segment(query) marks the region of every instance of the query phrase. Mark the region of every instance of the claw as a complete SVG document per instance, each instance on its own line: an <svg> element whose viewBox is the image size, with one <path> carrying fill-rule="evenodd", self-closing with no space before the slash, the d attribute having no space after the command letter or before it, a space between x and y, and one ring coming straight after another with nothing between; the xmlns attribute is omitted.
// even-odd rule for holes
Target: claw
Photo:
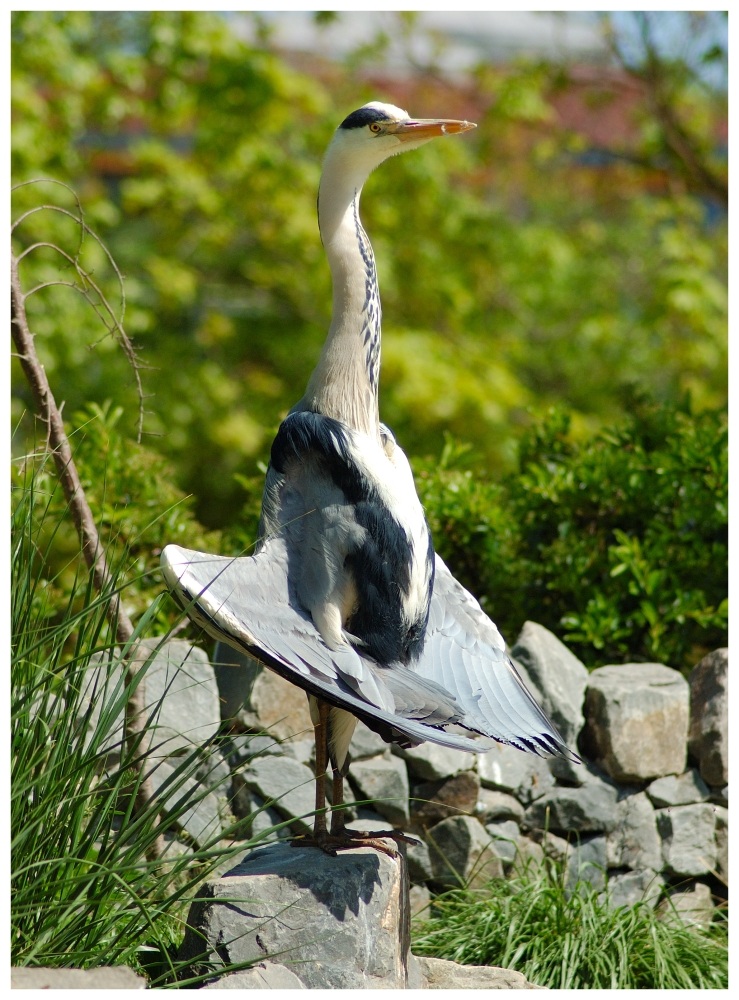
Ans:
<svg viewBox="0 0 739 1000"><path fill-rule="evenodd" d="M339 851L353 849L359 847L370 847L394 858L398 856L398 849L383 842L387 840L418 846L420 842L416 839L398 831L360 831L345 829L338 834L327 833L320 836L308 835L291 840L291 846L314 846L335 857Z"/></svg>

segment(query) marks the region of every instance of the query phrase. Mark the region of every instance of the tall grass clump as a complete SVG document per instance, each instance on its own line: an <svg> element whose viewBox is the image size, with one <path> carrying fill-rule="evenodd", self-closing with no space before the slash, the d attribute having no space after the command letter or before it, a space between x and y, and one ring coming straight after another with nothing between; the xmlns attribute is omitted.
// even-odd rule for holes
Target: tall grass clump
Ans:
<svg viewBox="0 0 739 1000"><path fill-rule="evenodd" d="M123 722L127 705L146 672L153 653L127 674L123 666L156 614L156 605L140 618L129 645L118 649L107 613L110 594L96 592L81 555L63 567L52 567L56 537L69 528L57 478L47 469L47 460L27 461L15 481L12 516L11 803L11 959L13 965L86 968L123 964L148 973L156 986L177 983L176 947L183 935L188 906L197 885L230 853L250 847L251 842L228 846L214 838L195 851L156 854L154 843L170 844L175 821L198 801L192 790L196 771L207 795L203 769L209 747L201 747L167 763L177 765L142 809L137 790L162 758L162 746L157 747L156 723L161 702L147 709L146 725L136 739L125 738ZM111 566L110 585L125 597L124 556Z"/></svg>
<svg viewBox="0 0 739 1000"><path fill-rule="evenodd" d="M660 919L648 903L611 908L604 893L585 881L569 888L562 868L550 862L541 865L529 865L510 878L491 882L484 890L454 889L436 898L429 911L415 919L412 947L414 954L452 960L463 964L505 967L522 973L530 982L553 989L728 989L728 954L726 925L722 918L706 930Z"/></svg>

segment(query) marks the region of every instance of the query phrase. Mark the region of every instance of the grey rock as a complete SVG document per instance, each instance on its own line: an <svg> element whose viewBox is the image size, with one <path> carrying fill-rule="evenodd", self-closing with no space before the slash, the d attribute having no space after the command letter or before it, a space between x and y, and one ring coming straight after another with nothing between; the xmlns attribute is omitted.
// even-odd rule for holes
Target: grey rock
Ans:
<svg viewBox="0 0 739 1000"><path fill-rule="evenodd" d="M358 814L356 818L346 823L347 828L360 831L373 832L387 831L390 825L385 817L381 816L378 812L366 807L358 807Z"/></svg>
<svg viewBox="0 0 739 1000"><path fill-rule="evenodd" d="M412 827L422 831L450 816L464 814L469 815L476 811L480 786L479 776L474 771L463 771L453 776L435 781L422 783L414 786L410 804Z"/></svg>
<svg viewBox="0 0 739 1000"><path fill-rule="evenodd" d="M350 781L354 786L357 800L371 800L372 807L389 821L395 828L404 828L408 826L409 818L409 788L406 764L398 758L390 756L358 761L350 767Z"/></svg>
<svg viewBox="0 0 739 1000"><path fill-rule="evenodd" d="M708 928L712 922L715 911L710 888L706 883L696 882L688 889L682 889L674 891L660 904L657 911L660 919L667 923L698 928L704 930Z"/></svg>
<svg viewBox="0 0 739 1000"><path fill-rule="evenodd" d="M698 876L707 874L715 869L717 860L717 850L715 834L717 806L709 804L698 804L673 807L656 811L658 830L662 838L663 858L665 867L671 874L685 876Z"/></svg>
<svg viewBox="0 0 739 1000"><path fill-rule="evenodd" d="M426 917L431 901L431 893L426 885L411 884L409 892L409 904L412 917L417 917L422 914Z"/></svg>
<svg viewBox="0 0 739 1000"><path fill-rule="evenodd" d="M36 968L16 967L11 969L11 989L27 989L42 990L53 989L76 990L88 989L105 990L115 989L136 990L146 989L146 980L138 976L129 967L117 966L85 970L50 968Z"/></svg>
<svg viewBox="0 0 739 1000"><path fill-rule="evenodd" d="M504 820L485 823L485 828L494 844L496 851L502 859L505 871L508 871L519 853L519 843L521 832L518 824L512 820Z"/></svg>
<svg viewBox="0 0 739 1000"><path fill-rule="evenodd" d="M213 669L204 651L182 640L174 639L162 643L162 639L145 639L137 647L136 662L143 664L150 660L144 679L146 706L161 705L152 734L152 748L149 753L159 752L169 755L179 750L188 750L194 745L200 745L217 733L221 722L218 690Z"/></svg>
<svg viewBox="0 0 739 1000"><path fill-rule="evenodd" d="M419 957L418 961L428 989L544 989L527 981L521 973L508 969L489 966L470 966L435 958Z"/></svg>
<svg viewBox="0 0 739 1000"><path fill-rule="evenodd" d="M649 869L660 870L662 866L662 843L657 828L657 819L655 810L648 796L643 792L622 792L615 809L615 825L607 835L607 856L608 866L612 868Z"/></svg>
<svg viewBox="0 0 739 1000"><path fill-rule="evenodd" d="M478 794L478 799L475 814L484 825L489 822L512 820L519 824L523 818L524 809L520 802L512 795L492 789L481 788Z"/></svg>
<svg viewBox="0 0 739 1000"><path fill-rule="evenodd" d="M410 777L424 781L430 781L441 780L458 774L464 771L473 770L476 762L474 756L468 753L426 742L416 747L407 749L399 748L393 748L395 752L405 760Z"/></svg>
<svg viewBox="0 0 739 1000"><path fill-rule="evenodd" d="M211 746L200 751L199 756L200 762L197 769L197 777L211 790L222 790L223 794L227 794L231 778L231 770L227 760L219 750Z"/></svg>
<svg viewBox="0 0 739 1000"><path fill-rule="evenodd" d="M640 663L601 667L591 673L586 698L585 713L588 720L584 733L585 742L592 757L614 779L621 782L642 782L666 775L681 773L685 770L689 704L688 684L678 672L662 665Z"/></svg>
<svg viewBox="0 0 739 1000"><path fill-rule="evenodd" d="M308 702L304 691L263 666L246 654L239 652L224 644L218 643L213 656L213 665L220 695L222 719L257 732L265 731L282 740L310 737L314 731L308 708Z"/></svg>
<svg viewBox="0 0 739 1000"><path fill-rule="evenodd" d="M218 809L224 816L231 812L229 804L232 795L231 774L228 764L217 748L207 747L201 750L190 749L190 753L169 757L160 763L166 764L169 774L173 768L184 767L189 775L201 790L211 792L219 802ZM160 762L155 756L151 758L153 767L157 767Z"/></svg>
<svg viewBox="0 0 739 1000"><path fill-rule="evenodd" d="M600 898L608 902L609 908L628 907L644 902L653 910L659 900L665 884L661 876L652 869L644 869L639 871L632 871L610 876L607 883L606 890Z"/></svg>
<svg viewBox="0 0 739 1000"><path fill-rule="evenodd" d="M572 787L579 787L593 782L612 781L605 771L589 760L584 759L578 762L559 757L553 757L546 762L552 776L556 779L557 783Z"/></svg>
<svg viewBox="0 0 739 1000"><path fill-rule="evenodd" d="M238 772L233 775L233 794L231 805L234 814L240 821L237 826L236 834L240 839L270 842L280 839L288 839L292 833L283 816L272 807L268 806L264 799L246 785L242 774Z"/></svg>
<svg viewBox="0 0 739 1000"><path fill-rule="evenodd" d="M582 708L588 681L588 672L585 667L554 634L539 624L527 620L511 652L514 660L523 666L541 697L541 706L558 728L566 743L572 747L576 747L577 738L584 723Z"/></svg>
<svg viewBox="0 0 739 1000"><path fill-rule="evenodd" d="M513 795L526 806L554 786L554 779L544 758L523 752L507 745L496 745L478 760L478 771L482 786L506 792Z"/></svg>
<svg viewBox="0 0 739 1000"><path fill-rule="evenodd" d="M525 836L521 836L518 841L517 846L517 853L511 870L514 872L525 872L530 869L532 865L540 865L544 860L544 851L541 845L537 843L529 837Z"/></svg>
<svg viewBox="0 0 739 1000"><path fill-rule="evenodd" d="M680 775L670 775L654 780L645 791L656 807L664 807L697 803L709 801L710 795L710 790L696 769L690 769Z"/></svg>
<svg viewBox="0 0 739 1000"><path fill-rule="evenodd" d="M298 762L310 767L315 771L315 742L314 735L306 738L300 738L296 737L286 740L279 745L282 753Z"/></svg>
<svg viewBox="0 0 739 1000"><path fill-rule="evenodd" d="M201 988L208 989L302 989L306 988L299 978L289 969L283 965L272 962L262 962L247 970L228 974Z"/></svg>
<svg viewBox="0 0 739 1000"><path fill-rule="evenodd" d="M409 879L412 885L426 882L432 878L433 873L430 858L428 845L422 840L418 840L417 844L409 845L406 849L406 857Z"/></svg>
<svg viewBox="0 0 739 1000"><path fill-rule="evenodd" d="M486 829L493 840L507 841L514 844L520 839L521 832L519 826L514 820L503 820L487 823Z"/></svg>
<svg viewBox="0 0 739 1000"><path fill-rule="evenodd" d="M560 783L573 786L579 786L584 783L585 778L583 774L584 764L579 764L568 759L557 757L552 757L547 762L548 767L553 777Z"/></svg>
<svg viewBox="0 0 739 1000"><path fill-rule="evenodd" d="M247 734L237 734L231 737L229 749L229 760L233 769L249 763L255 757L267 755L281 756L287 752L288 743L282 744L273 737L265 734L245 733Z"/></svg>
<svg viewBox="0 0 739 1000"><path fill-rule="evenodd" d="M285 818L290 819L293 831L300 834L309 832L313 826L313 814L315 807L315 784L313 772L308 767L289 758L270 755L253 759L239 774L244 787L256 793L269 805Z"/></svg>
<svg viewBox="0 0 739 1000"><path fill-rule="evenodd" d="M522 838L522 840L528 839L540 848L542 857L550 858L559 863L567 863L572 852L572 846L566 838L559 837L547 830L535 829L529 832L528 838ZM534 852L534 856L539 857L538 852Z"/></svg>
<svg viewBox="0 0 739 1000"><path fill-rule="evenodd" d="M350 743L349 752L351 760L355 761L380 756L390 756L390 746L376 733L371 730L362 722L358 721Z"/></svg>
<svg viewBox="0 0 739 1000"><path fill-rule="evenodd" d="M402 856L393 858L369 848L353 849L332 857L316 848L275 844L253 851L224 877L206 882L192 907L181 955L194 971L218 970L226 964L265 960L277 955L309 989L406 988L409 947L407 885Z"/></svg>
<svg viewBox="0 0 739 1000"><path fill-rule="evenodd" d="M690 704L689 753L698 763L702 778L711 786L723 787L728 780L728 649L719 649L707 655L694 668L689 677Z"/></svg>
<svg viewBox="0 0 739 1000"><path fill-rule="evenodd" d="M483 886L492 879L503 877L502 859L496 851L489 835L479 821L471 816L462 815L449 817L427 831L427 839L434 883L444 887L456 887L463 885L474 887Z"/></svg>
<svg viewBox="0 0 739 1000"><path fill-rule="evenodd" d="M232 780L232 787L231 808L236 818L242 820L248 820L255 809L260 809L264 807L264 801L246 785L243 776L241 772L234 772Z"/></svg>
<svg viewBox="0 0 739 1000"><path fill-rule="evenodd" d="M408 968L407 989L412 990L421 990L427 988L426 980L421 969L420 962L418 958L409 952L408 959Z"/></svg>
<svg viewBox="0 0 739 1000"><path fill-rule="evenodd" d="M185 843L176 836L175 832L168 830L162 836L162 850L161 857L168 861L172 861L176 858L182 857L193 853L192 847Z"/></svg>
<svg viewBox="0 0 739 1000"><path fill-rule="evenodd" d="M217 733L220 723L218 693L213 670L204 651L183 640L167 640L152 638L139 642L132 665L144 672L139 684L143 695L146 717L146 745L149 756L162 758L199 746ZM86 715L89 732L98 724L103 705L118 697L123 683L124 669L121 661L97 653L92 656L81 706ZM123 710L111 724L108 737L102 746L117 756L123 740Z"/></svg>
<svg viewBox="0 0 739 1000"><path fill-rule="evenodd" d="M556 832L578 831L583 832L610 831L615 827L616 819L617 789L604 782L593 782L579 788L561 787L552 788L544 795L533 802L525 811L523 823L528 828L549 829Z"/></svg>
<svg viewBox="0 0 739 1000"><path fill-rule="evenodd" d="M184 777L176 771L183 763L174 758L169 761L159 760L149 773L155 795L164 814L172 819L180 830L187 834L200 848L205 848L222 838L225 832L233 823L233 818L225 798L209 791L196 777Z"/></svg>
<svg viewBox="0 0 739 1000"><path fill-rule="evenodd" d="M607 850L605 835L595 835L588 837L583 837L571 845L567 860L565 881L567 890L570 894L577 890L579 886L588 886L597 889L603 888L606 883Z"/></svg>
<svg viewBox="0 0 739 1000"><path fill-rule="evenodd" d="M721 806L714 806L715 820L715 836L717 860L716 863L716 875L728 885L729 872L728 859L728 809Z"/></svg>

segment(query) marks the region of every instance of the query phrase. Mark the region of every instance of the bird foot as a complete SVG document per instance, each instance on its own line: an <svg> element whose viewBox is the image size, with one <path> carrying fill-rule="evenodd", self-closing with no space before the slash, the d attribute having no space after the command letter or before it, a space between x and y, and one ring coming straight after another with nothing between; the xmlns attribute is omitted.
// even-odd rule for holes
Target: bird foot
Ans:
<svg viewBox="0 0 739 1000"><path fill-rule="evenodd" d="M383 842L389 840L414 846L418 846L420 841L401 832L393 830L389 831L360 831L345 829L338 833L326 833L318 836L314 834L296 838L291 841L292 846L316 846L331 856L336 856L339 851L352 849L358 847L371 847L393 858L398 856L398 848Z"/></svg>

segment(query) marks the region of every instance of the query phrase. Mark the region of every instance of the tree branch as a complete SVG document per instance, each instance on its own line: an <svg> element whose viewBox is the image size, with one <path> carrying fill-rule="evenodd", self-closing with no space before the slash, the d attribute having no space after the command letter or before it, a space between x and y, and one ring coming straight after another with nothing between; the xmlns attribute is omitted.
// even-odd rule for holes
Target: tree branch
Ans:
<svg viewBox="0 0 739 1000"><path fill-rule="evenodd" d="M37 411L47 430L47 446L54 459L61 485L81 541L83 555L92 575L96 590L107 599L106 613L119 644L129 648L125 658L126 680L130 685L136 676L138 667L131 644L134 636L134 626L122 606L109 569L105 553L94 518L81 483L60 411L35 348L34 337L30 331L19 274L19 258L11 251L11 329L19 360L31 390ZM145 759L139 750L145 725L145 704L144 685L140 683L133 688L126 705L125 722L125 737L129 747L138 748L131 756L138 763L133 765L138 772L137 809L143 809L153 797L153 784L145 772ZM163 840L160 835L154 842L148 860L156 860L163 852Z"/></svg>
<svg viewBox="0 0 739 1000"><path fill-rule="evenodd" d="M625 72L643 84L652 114L660 127L664 146L671 155L673 161L684 177L696 189L714 197L722 203L728 206L728 184L726 178L713 169L699 143L680 115L677 105L675 89L671 82L667 63L660 55L654 40L650 20L646 12L638 12L637 19L643 51L642 64L628 59L613 29L608 33L607 38L612 52ZM686 64L683 71L690 72Z"/></svg>

